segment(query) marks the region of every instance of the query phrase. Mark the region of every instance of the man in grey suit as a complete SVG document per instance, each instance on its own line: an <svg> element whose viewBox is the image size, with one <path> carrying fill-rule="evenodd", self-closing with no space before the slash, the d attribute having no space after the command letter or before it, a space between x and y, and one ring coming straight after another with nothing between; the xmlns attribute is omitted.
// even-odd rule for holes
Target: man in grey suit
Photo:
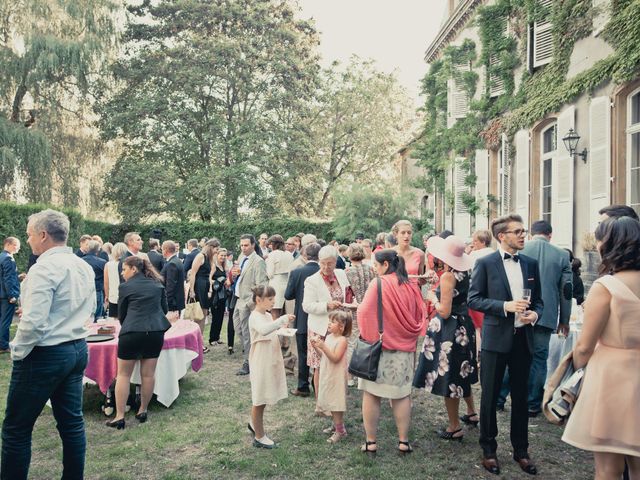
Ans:
<svg viewBox="0 0 640 480"><path fill-rule="evenodd" d="M255 253L256 241L254 235L246 234L240 237L240 244L241 254L238 260L238 265L231 270L232 278L235 282L234 293L236 300L233 319L235 332L240 335L244 351L244 362L242 368L235 374L240 375L249 375L249 367L248 360L251 342L248 322L251 311L253 293L252 289L259 285L268 285L268 280L266 269L266 264L263 258Z"/></svg>
<svg viewBox="0 0 640 480"><path fill-rule="evenodd" d="M534 349L529 378L528 391L528 411L530 417L536 417L542 410L542 402L544 386L547 375L547 360L549 353L549 344L551 335L556 331L566 336L569 331L569 321L571 309L572 288L573 278L568 252L551 244L552 228L548 222L541 220L533 223L531 227L532 239L527 243L521 253L537 260L541 277L542 295L544 305L543 314L534 327ZM498 401L498 408L503 407L509 391L507 373Z"/></svg>

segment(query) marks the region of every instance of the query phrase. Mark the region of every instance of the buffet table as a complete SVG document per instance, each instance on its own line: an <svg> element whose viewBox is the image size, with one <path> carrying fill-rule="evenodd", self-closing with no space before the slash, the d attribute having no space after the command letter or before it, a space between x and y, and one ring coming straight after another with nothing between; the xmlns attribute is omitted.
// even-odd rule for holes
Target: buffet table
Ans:
<svg viewBox="0 0 640 480"><path fill-rule="evenodd" d="M185 376L190 367L195 372L199 371L203 363L203 341L201 332L197 324L186 320L177 320L165 334L163 348L159 356L156 370L154 392L159 402L168 408L179 395L179 386L178 381ZM90 325L90 333L95 334L101 325L113 325L116 329L115 338L106 342L88 343L89 355L89 361L84 373L85 381L97 384L101 391L105 394L117 375L117 357L118 335L120 326L118 321L108 321L104 323ZM130 381L135 384L140 384L140 374L139 363L137 363Z"/></svg>

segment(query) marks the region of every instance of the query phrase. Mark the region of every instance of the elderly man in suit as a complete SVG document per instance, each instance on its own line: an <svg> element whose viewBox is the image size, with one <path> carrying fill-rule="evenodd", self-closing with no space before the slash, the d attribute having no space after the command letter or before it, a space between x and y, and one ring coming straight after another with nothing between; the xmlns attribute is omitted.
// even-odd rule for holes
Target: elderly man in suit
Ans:
<svg viewBox="0 0 640 480"><path fill-rule="evenodd" d="M20 284L16 264L13 257L20 249L20 240L14 237L7 237L3 243L3 250L0 254L0 353L9 353L10 326L11 326L20 294Z"/></svg>
<svg viewBox="0 0 640 480"><path fill-rule="evenodd" d="M527 390L534 343L534 325L543 314L543 302L541 294L540 277L537 260L517 253L523 249L526 232L521 217L513 214L495 219L491 225L492 234L499 244L498 251L477 260L472 275L468 298L468 307L485 314L482 330L481 361L481 378L482 390L480 416L480 442L483 452L482 466L491 473L498 475L500 471L497 455L497 438L496 404L506 367L509 367L512 399L511 428L511 441L513 448L513 458L526 473L534 475L538 472L528 453L528 433ZM525 289L529 290L530 298L526 298Z"/></svg>
<svg viewBox="0 0 640 480"><path fill-rule="evenodd" d="M296 343L298 354L298 387L290 392L294 395L301 397L307 397L310 395L309 382L309 368L307 364L307 328L308 314L303 310L302 306L304 299L304 285L307 278L318 272L319 268L318 261L318 254L320 250L320 245L316 243L312 243L303 247L301 255L307 261L304 265L293 270L290 273L287 286L285 293L285 300L295 300L294 308L296 335Z"/></svg>
<svg viewBox="0 0 640 480"><path fill-rule="evenodd" d="M185 276L182 262L178 258L176 253L177 247L173 241L168 240L162 243L162 254L165 260L164 266L161 272L164 281L169 313L173 320L178 320L181 310L185 309L185 299L184 284Z"/></svg>
<svg viewBox="0 0 640 480"><path fill-rule="evenodd" d="M234 295L236 299L233 322L235 331L241 336L244 352L244 362L242 368L235 373L239 375L249 375L248 359L251 342L248 322L251 311L253 288L259 285L268 285L265 260L255 252L256 242L254 235L246 234L240 237L240 244L241 254L238 260L238 266L234 267L231 272L232 278L235 282L234 289Z"/></svg>
<svg viewBox="0 0 640 480"><path fill-rule="evenodd" d="M544 305L543 313L534 326L533 347L533 356L529 378L528 395L528 411L529 417L536 417L542 410L542 402L544 386L547 374L547 360L549 353L549 344L551 335L555 332L566 336L569 331L569 320L572 302L572 272L567 251L551 244L552 228L548 222L542 220L532 223L531 230L532 240L526 243L522 253L537 260L541 276L542 294ZM498 408L503 408L507 396L509 392L509 379L506 373L498 403Z"/></svg>

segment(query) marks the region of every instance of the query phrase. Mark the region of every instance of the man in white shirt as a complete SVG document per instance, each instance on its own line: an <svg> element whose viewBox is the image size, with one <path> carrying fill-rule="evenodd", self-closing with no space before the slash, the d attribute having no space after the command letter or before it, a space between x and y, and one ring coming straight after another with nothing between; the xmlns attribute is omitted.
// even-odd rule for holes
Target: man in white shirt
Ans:
<svg viewBox="0 0 640 480"><path fill-rule="evenodd" d="M478 230L473 233L471 243L472 249L469 254L474 260L474 264L478 259L490 254L495 251L490 247L492 238L491 232L487 230Z"/></svg>
<svg viewBox="0 0 640 480"><path fill-rule="evenodd" d="M45 210L29 217L27 229L28 242L34 254L40 257L31 269L23 287L23 313L14 339L11 343L13 366L2 430L1 479L21 480L27 478L31 454L31 437L34 424L49 398L63 445L63 478L83 479L86 445L82 408L82 378L88 359L85 324L91 321L97 305L93 269L66 246L69 230L69 220L63 213L52 210Z"/></svg>
<svg viewBox="0 0 640 480"><path fill-rule="evenodd" d="M537 261L518 252L523 249L526 230L519 215L510 215L493 220L491 226L493 235L499 243L499 250L478 260L473 268L468 297L468 308L484 313L481 353L481 377L482 391L480 415L480 442L483 452L482 466L490 473L500 475L500 469L497 457L497 435L496 408L498 394L507 365L509 369L512 399L511 438L514 459L523 471L534 476L538 472L528 453L528 410L527 403L529 374L533 351L533 325L542 314L543 310L539 269ZM528 296L523 290L528 289Z"/></svg>

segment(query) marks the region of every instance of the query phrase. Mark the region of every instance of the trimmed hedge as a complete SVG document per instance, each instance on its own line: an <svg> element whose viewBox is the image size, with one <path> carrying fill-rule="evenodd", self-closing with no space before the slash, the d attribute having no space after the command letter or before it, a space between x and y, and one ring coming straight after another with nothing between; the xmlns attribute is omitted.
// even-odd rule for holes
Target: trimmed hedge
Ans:
<svg viewBox="0 0 640 480"><path fill-rule="evenodd" d="M201 222L159 222L147 224L114 224L86 219L75 210L36 204L18 205L6 202L0 202L0 237L14 236L21 239L22 247L15 260L20 271L25 271L31 250L26 241L26 230L27 220L30 215L47 208L52 208L63 211L70 219L71 226L68 245L75 249L78 248L78 240L82 234L100 235L105 242L115 243L123 240L125 233L132 231L139 232L142 238L146 241L154 230L161 230L162 240L171 239L179 241L183 247L189 238L216 237L220 240L222 245L237 253L240 234L250 233L257 236L263 232L270 234L278 233L284 236L292 236L299 232L311 233L328 241L332 238L332 224L328 222L317 222L295 219L267 219L254 222L246 221L223 225Z"/></svg>

